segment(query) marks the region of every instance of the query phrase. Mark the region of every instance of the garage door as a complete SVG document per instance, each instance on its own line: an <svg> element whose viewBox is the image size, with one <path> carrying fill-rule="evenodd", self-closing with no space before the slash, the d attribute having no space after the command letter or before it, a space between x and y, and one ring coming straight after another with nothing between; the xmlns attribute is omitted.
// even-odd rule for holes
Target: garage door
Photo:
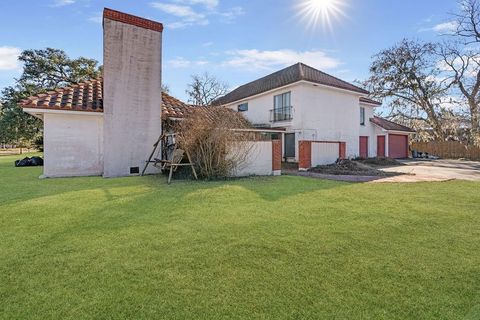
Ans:
<svg viewBox="0 0 480 320"><path fill-rule="evenodd" d="M361 158L368 158L368 136L360 136L359 143L359 153Z"/></svg>
<svg viewBox="0 0 480 320"><path fill-rule="evenodd" d="M377 136L377 157L385 157L385 136L383 135L381 136Z"/></svg>
<svg viewBox="0 0 480 320"><path fill-rule="evenodd" d="M339 143L317 142L312 142L311 148L312 150L311 156L312 166L313 167L320 165L324 165L331 164L335 163L339 156Z"/></svg>
<svg viewBox="0 0 480 320"><path fill-rule="evenodd" d="M403 158L407 158L408 156L408 135L398 135L390 134L389 137L389 157L392 158L396 159Z"/></svg>

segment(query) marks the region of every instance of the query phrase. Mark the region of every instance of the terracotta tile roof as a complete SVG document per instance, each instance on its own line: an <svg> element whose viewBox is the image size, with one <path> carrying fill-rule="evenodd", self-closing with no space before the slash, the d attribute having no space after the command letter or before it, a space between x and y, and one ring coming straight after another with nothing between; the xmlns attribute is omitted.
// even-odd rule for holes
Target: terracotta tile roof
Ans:
<svg viewBox="0 0 480 320"><path fill-rule="evenodd" d="M360 97L360 102L371 104L380 105L382 105L382 103L365 97Z"/></svg>
<svg viewBox="0 0 480 320"><path fill-rule="evenodd" d="M241 86L222 97L216 100L213 104L218 105L223 105L238 101L258 94L262 93L303 80L319 84L342 89L364 94L369 94L369 92L352 84L301 63L296 64L276 72L254 81Z"/></svg>
<svg viewBox="0 0 480 320"><path fill-rule="evenodd" d="M29 108L53 110L83 111L92 112L103 112L103 82L101 78L59 89L27 98L20 103L22 108ZM189 105L165 93L162 93L162 118L182 118L193 112L194 106Z"/></svg>
<svg viewBox="0 0 480 320"><path fill-rule="evenodd" d="M27 98L20 103L22 108L32 108L58 110L80 111L97 112L103 112L103 80L100 78L58 89Z"/></svg>
<svg viewBox="0 0 480 320"><path fill-rule="evenodd" d="M169 118L182 118L193 112L194 106L189 105L165 93L162 93L162 119Z"/></svg>
<svg viewBox="0 0 480 320"><path fill-rule="evenodd" d="M399 124L380 117L374 116L376 117L370 118L370 122L371 122L380 127L386 130L393 131L414 132L416 131L410 128Z"/></svg>
<svg viewBox="0 0 480 320"><path fill-rule="evenodd" d="M159 32L163 32L163 27L162 23L161 23L140 17L128 14L107 8L104 8L103 17L104 19L108 19L124 23L151 30Z"/></svg>

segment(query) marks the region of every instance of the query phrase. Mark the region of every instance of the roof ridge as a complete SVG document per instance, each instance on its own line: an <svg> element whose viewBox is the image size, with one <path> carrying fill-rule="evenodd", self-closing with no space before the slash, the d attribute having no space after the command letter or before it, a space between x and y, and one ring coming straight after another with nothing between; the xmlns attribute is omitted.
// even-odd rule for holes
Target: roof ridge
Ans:
<svg viewBox="0 0 480 320"><path fill-rule="evenodd" d="M368 93L369 93L367 90L349 82L339 78L335 76L320 70L310 66L303 63L302 63L305 67L309 68L317 72L319 72L325 75L333 78L339 81L348 85L350 85Z"/></svg>
<svg viewBox="0 0 480 320"><path fill-rule="evenodd" d="M300 74L300 78L303 79L305 76L304 70L304 66L306 66L306 65L300 62L298 64Z"/></svg>
<svg viewBox="0 0 480 320"><path fill-rule="evenodd" d="M365 95L370 93L368 91L355 85L324 72L307 65L301 62L299 62L242 85L214 101L213 104L228 104L276 89L302 81L306 81L323 85L329 87L336 88Z"/></svg>

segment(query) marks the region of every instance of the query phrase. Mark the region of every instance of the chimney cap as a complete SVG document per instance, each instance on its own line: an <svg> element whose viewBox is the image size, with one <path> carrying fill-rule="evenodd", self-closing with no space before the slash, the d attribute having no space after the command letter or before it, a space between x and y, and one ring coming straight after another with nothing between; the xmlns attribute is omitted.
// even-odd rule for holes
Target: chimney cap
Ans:
<svg viewBox="0 0 480 320"><path fill-rule="evenodd" d="M107 8L104 8L103 15L103 19L108 19L127 24L133 25L138 27L147 29L159 32L163 32L163 24L155 21L136 16L111 9Z"/></svg>

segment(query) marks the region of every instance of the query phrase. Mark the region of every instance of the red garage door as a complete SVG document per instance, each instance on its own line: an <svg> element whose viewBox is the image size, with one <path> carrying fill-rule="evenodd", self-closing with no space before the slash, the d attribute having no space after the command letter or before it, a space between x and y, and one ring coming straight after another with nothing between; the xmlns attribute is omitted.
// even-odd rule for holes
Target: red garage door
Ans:
<svg viewBox="0 0 480 320"><path fill-rule="evenodd" d="M385 157L385 136L383 135L381 136L377 136L377 157Z"/></svg>
<svg viewBox="0 0 480 320"><path fill-rule="evenodd" d="M389 157L392 158L396 159L403 158L407 158L408 156L408 135L400 135L390 134L389 137Z"/></svg>
<svg viewBox="0 0 480 320"><path fill-rule="evenodd" d="M361 158L368 158L368 136L360 136L359 141L359 153Z"/></svg>

